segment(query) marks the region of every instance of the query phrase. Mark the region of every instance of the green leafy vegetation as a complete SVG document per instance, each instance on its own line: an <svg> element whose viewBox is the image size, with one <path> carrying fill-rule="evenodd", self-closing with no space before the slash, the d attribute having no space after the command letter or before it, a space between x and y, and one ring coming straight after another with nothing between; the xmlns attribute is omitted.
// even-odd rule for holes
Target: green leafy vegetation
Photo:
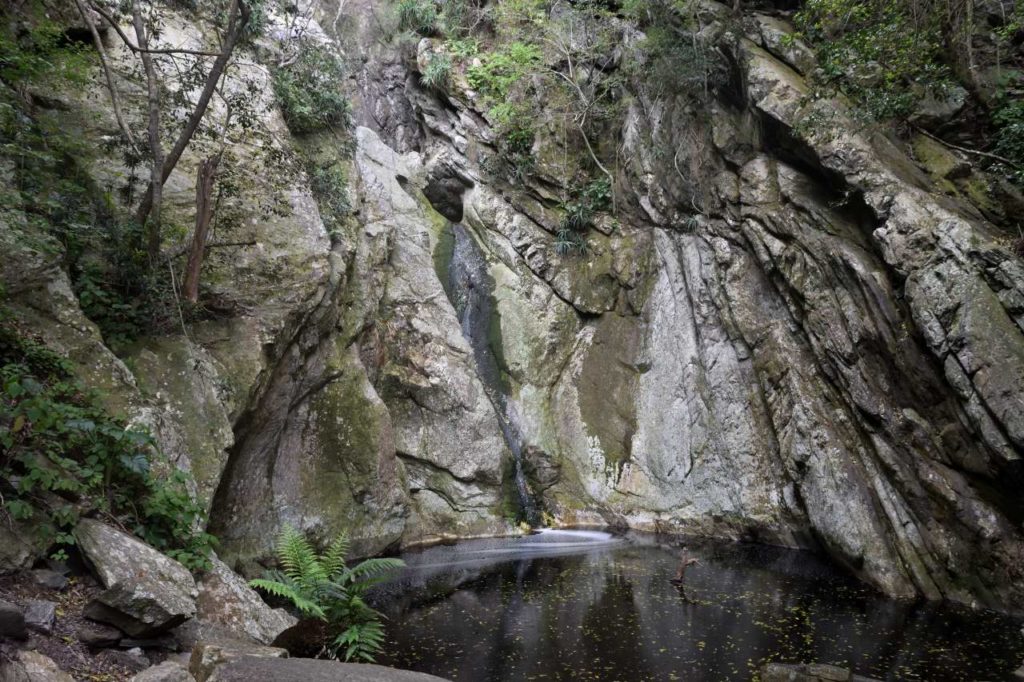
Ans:
<svg viewBox="0 0 1024 682"><path fill-rule="evenodd" d="M435 90L442 91L447 89L451 77L452 65L452 60L448 54L442 52L438 52L431 55L422 75L421 81L427 87Z"/></svg>
<svg viewBox="0 0 1024 682"><path fill-rule="evenodd" d="M1024 100L1005 91L1000 93L997 99L992 118L996 128L994 139L994 151L1009 160L1012 164L999 163L1000 169L1020 186L1024 187Z"/></svg>
<svg viewBox="0 0 1024 682"><path fill-rule="evenodd" d="M806 38L816 46L824 84L838 88L859 103L875 119L910 116L918 99L928 90L941 93L954 83L952 70L941 59L947 46L943 30L944 15L941 11L919 13L913 2L889 0L809 0L796 16L797 26Z"/></svg>
<svg viewBox="0 0 1024 682"><path fill-rule="evenodd" d="M342 657L346 660L372 661L383 645L384 634L380 614L366 603L365 596L369 588L387 579L405 564L401 560L390 558L372 558L349 568L344 560L350 546L344 534L338 536L323 554L318 554L307 538L293 528L285 527L278 538L276 552L281 569L270 574L264 579L251 580L250 585L277 597L288 600L303 615L323 621L328 625L330 641L324 643L322 653L332 658Z"/></svg>
<svg viewBox="0 0 1024 682"><path fill-rule="evenodd" d="M191 568L205 568L214 538L201 530L205 515L188 491L188 476L158 455L152 437L142 429L128 427L123 420L108 415L97 394L87 390L73 377L71 363L22 331L10 313L0 307L0 489L3 493L3 511L15 519L33 521L46 542L58 545L57 557L64 557L64 547L75 543L71 531L82 514L98 512L124 525L141 538Z"/></svg>
<svg viewBox="0 0 1024 682"><path fill-rule="evenodd" d="M294 134L301 135L347 125L351 107L340 89L344 76L344 68L340 58L325 46L312 41L304 41L295 62L286 68L277 69L273 76L273 86L287 125Z"/></svg>
<svg viewBox="0 0 1024 682"><path fill-rule="evenodd" d="M397 5L398 24L399 30L412 32L427 36L432 35L436 30L439 17L436 4L431 0L400 0Z"/></svg>
<svg viewBox="0 0 1024 682"><path fill-rule="evenodd" d="M530 89L530 75L538 70L543 59L542 51L537 45L516 41L481 55L481 64L468 68L466 75L471 88L479 92L488 108L488 115L498 134L498 146L501 157L513 169L513 175L519 178L529 172L534 162L531 152L535 135L533 121L537 118L532 110L530 94L526 91Z"/></svg>
<svg viewBox="0 0 1024 682"><path fill-rule="evenodd" d="M912 123L920 102L929 98L940 102L955 95L953 90L963 86L976 103L978 121L967 131L977 149L1003 158L987 157L991 169L1024 186L1024 134L1019 93L1010 88L982 83L979 79L980 66L975 44L979 27L967 3L938 0L808 0L795 17L801 36L815 48L820 64L817 86L826 90L841 91L856 104L868 120ZM1013 38L1021 29L1021 9L1017 6L991 34L996 44L995 56L1014 54Z"/></svg>

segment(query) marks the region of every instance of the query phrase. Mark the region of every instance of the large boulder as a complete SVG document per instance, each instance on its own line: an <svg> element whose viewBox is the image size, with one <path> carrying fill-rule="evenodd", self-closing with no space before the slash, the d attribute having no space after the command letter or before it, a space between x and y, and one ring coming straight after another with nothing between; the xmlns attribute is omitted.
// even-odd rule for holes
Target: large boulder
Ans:
<svg viewBox="0 0 1024 682"><path fill-rule="evenodd" d="M262 644L269 644L283 631L296 624L297 620L282 609L271 609L244 580L219 559L214 558L211 567L198 583L199 595L196 603L198 620L218 624L240 636L244 635Z"/></svg>
<svg viewBox="0 0 1024 682"><path fill-rule="evenodd" d="M98 521L84 518L74 530L78 545L106 590L86 607L85 615L91 619L112 624L133 637L146 637L161 633L196 615L197 586L190 572L182 565L135 538Z"/></svg>

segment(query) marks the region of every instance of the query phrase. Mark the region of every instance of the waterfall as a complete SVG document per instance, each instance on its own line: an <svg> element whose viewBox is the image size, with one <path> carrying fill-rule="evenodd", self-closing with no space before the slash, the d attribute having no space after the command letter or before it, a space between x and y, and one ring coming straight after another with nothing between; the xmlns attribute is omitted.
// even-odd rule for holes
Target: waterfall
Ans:
<svg viewBox="0 0 1024 682"><path fill-rule="evenodd" d="M513 477L521 511L527 523L534 526L541 524L541 516L527 484L523 463L523 439L517 424L517 418L508 398L509 386L502 369L500 323L494 297L494 281L489 273L484 253L468 230L460 224L447 224L438 247L439 255L435 260L439 277L459 319L463 336L471 346L479 377L494 408L506 443L512 453L514 470Z"/></svg>

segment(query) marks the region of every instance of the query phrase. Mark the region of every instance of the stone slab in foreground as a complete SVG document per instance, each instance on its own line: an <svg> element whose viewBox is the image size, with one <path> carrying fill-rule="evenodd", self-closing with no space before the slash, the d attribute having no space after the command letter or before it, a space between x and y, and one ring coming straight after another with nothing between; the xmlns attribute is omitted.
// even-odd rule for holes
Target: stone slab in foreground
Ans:
<svg viewBox="0 0 1024 682"><path fill-rule="evenodd" d="M253 656L246 656L229 661L216 669L208 682L252 682L256 680L272 680L276 682L448 682L442 678L422 673L395 669L377 665L345 663L323 660L299 658L272 658Z"/></svg>

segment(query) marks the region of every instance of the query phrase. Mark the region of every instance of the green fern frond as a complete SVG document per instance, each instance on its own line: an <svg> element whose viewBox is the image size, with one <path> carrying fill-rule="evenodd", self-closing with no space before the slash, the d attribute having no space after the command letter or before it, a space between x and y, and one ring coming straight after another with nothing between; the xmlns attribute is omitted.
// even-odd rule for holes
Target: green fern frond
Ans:
<svg viewBox="0 0 1024 682"><path fill-rule="evenodd" d="M361 584L370 579L383 576L390 577L386 575L405 567L403 560L392 558L372 558L364 561L348 570L346 574L348 581L354 584Z"/></svg>
<svg viewBox="0 0 1024 682"><path fill-rule="evenodd" d="M345 557L349 550L349 541L346 533L340 533L331 544L322 559L323 569L328 578L332 580L336 580L346 568Z"/></svg>
<svg viewBox="0 0 1024 682"><path fill-rule="evenodd" d="M249 582L250 587L262 590L272 595L289 600L302 613L320 618L326 618L323 609L314 602L303 595L292 585L273 580L263 579L254 579Z"/></svg>
<svg viewBox="0 0 1024 682"><path fill-rule="evenodd" d="M313 591L319 583L327 579L319 558L309 540L301 532L287 525L279 534L277 552L279 561L282 565L284 574L306 592Z"/></svg>

